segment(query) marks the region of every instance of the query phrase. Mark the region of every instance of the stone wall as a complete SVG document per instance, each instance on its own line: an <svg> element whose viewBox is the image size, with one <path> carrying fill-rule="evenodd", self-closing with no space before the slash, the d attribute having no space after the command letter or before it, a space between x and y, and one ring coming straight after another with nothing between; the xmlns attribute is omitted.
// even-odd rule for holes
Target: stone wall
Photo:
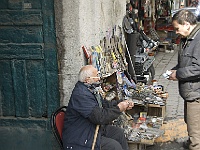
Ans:
<svg viewBox="0 0 200 150"><path fill-rule="evenodd" d="M55 0L55 17L57 37L57 41L59 68L59 73L60 95L61 105L67 105L73 88L77 80L77 76L80 68L87 63L83 51L81 47L84 46L89 47L98 45L103 37L108 36L112 33L112 29L115 27L121 26L123 18L126 12L126 0L86 0L82 1L66 0Z"/></svg>

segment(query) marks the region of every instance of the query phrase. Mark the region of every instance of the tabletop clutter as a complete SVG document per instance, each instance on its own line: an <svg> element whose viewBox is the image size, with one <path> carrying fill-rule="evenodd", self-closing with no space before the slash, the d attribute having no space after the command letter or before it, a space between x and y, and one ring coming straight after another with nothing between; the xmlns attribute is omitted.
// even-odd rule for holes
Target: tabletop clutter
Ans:
<svg viewBox="0 0 200 150"><path fill-rule="evenodd" d="M133 101L135 105L132 110L124 112L123 111L122 115L111 123L115 126L118 126L124 129L124 133L129 141L136 142L148 143L148 141L153 141L158 137L164 134L164 131L160 129L163 123L164 117L164 113L159 113L165 110L166 101L168 97L168 92L164 91L164 87L157 82L156 80L150 85L140 82L135 82L130 76L127 70L126 56L122 40L116 36L111 36L113 37L103 39L98 46L92 46L88 48L85 46L82 47L88 62L86 63L91 64L97 68L99 72L102 82L101 87L99 91L104 98L109 101L114 99L119 100L127 99Z"/></svg>
<svg viewBox="0 0 200 150"><path fill-rule="evenodd" d="M148 109L149 107L153 107L158 108L165 107L167 96L168 98L168 93L163 91L163 86L159 85L158 86L148 85L150 86L142 84L144 83L139 83L137 84L136 85L136 90L129 90L132 91L128 94L131 94L130 98L134 103L136 108L137 107L143 107L142 111L135 111L133 114L131 111L125 112L116 120L113 121L113 125L119 126L120 127L124 129L124 132L126 136L129 141L137 142L146 143L146 144L151 143L157 138L164 134L164 131L159 128L163 125L164 116L156 116L156 113L152 116L148 114Z"/></svg>

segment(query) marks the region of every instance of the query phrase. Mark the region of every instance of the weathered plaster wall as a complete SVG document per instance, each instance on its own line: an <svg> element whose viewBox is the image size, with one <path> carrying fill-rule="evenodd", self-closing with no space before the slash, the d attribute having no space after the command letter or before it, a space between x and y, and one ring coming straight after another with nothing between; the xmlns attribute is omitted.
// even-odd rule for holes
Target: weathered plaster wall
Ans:
<svg viewBox="0 0 200 150"><path fill-rule="evenodd" d="M86 64L85 57L82 48L83 45L87 47L99 45L101 39L106 36L110 34L115 26L121 25L126 9L126 0L86 0L82 1L66 0L55 0L55 9L56 25L58 50L59 70L60 91L61 105L67 105L69 99L74 86L77 81L77 77L79 70L82 66Z"/></svg>

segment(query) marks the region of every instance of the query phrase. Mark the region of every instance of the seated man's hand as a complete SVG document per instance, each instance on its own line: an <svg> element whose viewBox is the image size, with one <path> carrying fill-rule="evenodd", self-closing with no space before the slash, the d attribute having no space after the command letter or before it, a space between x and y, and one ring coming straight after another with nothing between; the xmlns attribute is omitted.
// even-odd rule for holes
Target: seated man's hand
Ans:
<svg viewBox="0 0 200 150"><path fill-rule="evenodd" d="M118 104L118 106L121 112L125 111L126 110L132 109L132 108L134 105L135 104L131 101L126 100L121 102Z"/></svg>
<svg viewBox="0 0 200 150"><path fill-rule="evenodd" d="M129 104L126 110L129 110L133 108L134 106L134 102L132 101L126 100L127 104L128 102Z"/></svg>

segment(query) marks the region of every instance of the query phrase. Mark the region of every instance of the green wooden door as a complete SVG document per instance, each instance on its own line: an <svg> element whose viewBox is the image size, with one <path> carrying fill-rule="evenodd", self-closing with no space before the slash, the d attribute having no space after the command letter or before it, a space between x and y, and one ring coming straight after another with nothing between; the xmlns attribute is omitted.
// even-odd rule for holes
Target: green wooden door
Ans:
<svg viewBox="0 0 200 150"><path fill-rule="evenodd" d="M30 149L37 148L45 143L48 145L48 139L44 136L51 135L46 131L50 131L49 120L52 111L59 106L58 77L57 57L54 21L54 7L53 0L0 0L0 135L5 135L5 137L0 136L0 144L2 149L27 149L30 145ZM41 136L37 143L37 136ZM6 134L7 131L11 131L11 134ZM19 134L21 134L19 140L18 138ZM9 142L7 138L12 139ZM10 146L10 143L15 146ZM44 150L45 147L41 148Z"/></svg>

